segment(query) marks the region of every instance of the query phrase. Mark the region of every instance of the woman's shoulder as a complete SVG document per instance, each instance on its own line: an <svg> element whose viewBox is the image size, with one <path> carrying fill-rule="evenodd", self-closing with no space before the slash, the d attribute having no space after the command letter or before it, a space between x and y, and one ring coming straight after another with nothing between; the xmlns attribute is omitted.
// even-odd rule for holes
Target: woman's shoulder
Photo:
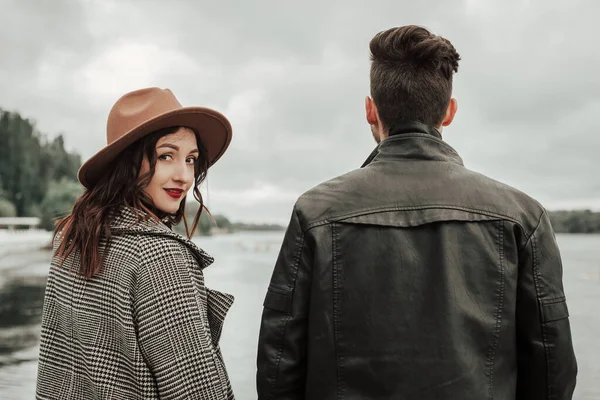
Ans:
<svg viewBox="0 0 600 400"><path fill-rule="evenodd" d="M135 253L140 257L149 254L167 251L181 250L183 245L168 235L161 234L161 233L131 230L133 231L118 232L112 235L109 246L111 248L118 248L126 252Z"/></svg>
<svg viewBox="0 0 600 400"><path fill-rule="evenodd" d="M165 258L173 262L193 262L197 252L203 256L210 257L200 249L196 248L194 244L182 236L174 232L167 231L151 232L150 231L138 231L124 232L112 238L110 246L112 250L118 249L131 254L135 253L138 261L145 264L162 263Z"/></svg>
<svg viewBox="0 0 600 400"><path fill-rule="evenodd" d="M140 258L148 262L168 256L175 260L186 261L193 261L194 257L202 268L211 264L213 259L190 240L175 232L170 228L159 221L149 218L141 218L128 209L124 209L116 218L111 228L111 232L116 236L119 236L121 245L127 247L135 247L139 253Z"/></svg>

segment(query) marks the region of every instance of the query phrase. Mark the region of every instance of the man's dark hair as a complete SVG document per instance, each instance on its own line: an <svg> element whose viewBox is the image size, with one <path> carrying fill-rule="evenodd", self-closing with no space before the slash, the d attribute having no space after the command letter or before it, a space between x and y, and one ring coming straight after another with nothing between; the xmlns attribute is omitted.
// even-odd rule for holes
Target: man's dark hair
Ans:
<svg viewBox="0 0 600 400"><path fill-rule="evenodd" d="M409 25L380 32L370 41L371 63L370 79L371 83L371 95L377 107L380 119L385 129L389 130L400 121L418 121L437 128L442 122L452 94L452 76L458 69L459 55L451 42L444 38L433 34L423 27Z"/></svg>

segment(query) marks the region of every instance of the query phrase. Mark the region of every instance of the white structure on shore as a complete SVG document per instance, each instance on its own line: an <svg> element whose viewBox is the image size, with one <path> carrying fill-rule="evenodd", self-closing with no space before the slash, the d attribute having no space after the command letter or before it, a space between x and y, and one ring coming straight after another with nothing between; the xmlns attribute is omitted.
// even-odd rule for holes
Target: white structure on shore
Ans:
<svg viewBox="0 0 600 400"><path fill-rule="evenodd" d="M34 217L0 217L0 229L6 229L10 230L21 229L33 229L37 228L40 224L40 218Z"/></svg>
<svg viewBox="0 0 600 400"><path fill-rule="evenodd" d="M15 253L21 253L29 251L38 251L40 248L49 246L52 239L52 232L38 229L24 229L16 230L0 229L0 271L2 268L2 258L8 254Z"/></svg>

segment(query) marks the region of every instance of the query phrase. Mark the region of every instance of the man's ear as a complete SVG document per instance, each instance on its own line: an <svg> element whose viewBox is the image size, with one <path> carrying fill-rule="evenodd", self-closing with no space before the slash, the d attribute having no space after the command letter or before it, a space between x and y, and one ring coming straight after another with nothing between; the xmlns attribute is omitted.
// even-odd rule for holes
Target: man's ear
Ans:
<svg viewBox="0 0 600 400"><path fill-rule="evenodd" d="M441 126L447 126L451 124L456 114L458 107L457 101L455 98L451 98L443 121L442 122Z"/></svg>
<svg viewBox="0 0 600 400"><path fill-rule="evenodd" d="M377 125L379 121L378 115L377 108L372 98L368 96L365 99L365 103L366 119L369 125Z"/></svg>

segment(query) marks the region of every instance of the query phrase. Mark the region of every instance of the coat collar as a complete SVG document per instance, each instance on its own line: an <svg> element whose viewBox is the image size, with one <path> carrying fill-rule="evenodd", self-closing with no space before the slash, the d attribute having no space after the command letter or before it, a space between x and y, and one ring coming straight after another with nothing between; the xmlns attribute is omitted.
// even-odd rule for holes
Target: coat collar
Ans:
<svg viewBox="0 0 600 400"><path fill-rule="evenodd" d="M397 123L389 129L389 137L402 134L413 133L421 133L428 134L437 138L442 139L441 133L435 128L429 125L422 123L418 121L402 121L404 122Z"/></svg>
<svg viewBox="0 0 600 400"><path fill-rule="evenodd" d="M121 206L118 210L112 213L111 218L111 233L116 235L123 234L133 234L152 235L168 237L176 240L184 244L192 253L198 261L199 265L203 269L212 264L214 260L211 256L201 249L192 241L177 233L172 231L167 225L148 216L145 212L126 206Z"/></svg>
<svg viewBox="0 0 600 400"><path fill-rule="evenodd" d="M366 166L375 161L379 161L396 159L405 160L444 161L463 165L463 161L456 151L449 145L443 141L439 131L432 127L416 121L406 121L395 126L391 129L388 137L382 141L378 145L363 164L361 168Z"/></svg>

